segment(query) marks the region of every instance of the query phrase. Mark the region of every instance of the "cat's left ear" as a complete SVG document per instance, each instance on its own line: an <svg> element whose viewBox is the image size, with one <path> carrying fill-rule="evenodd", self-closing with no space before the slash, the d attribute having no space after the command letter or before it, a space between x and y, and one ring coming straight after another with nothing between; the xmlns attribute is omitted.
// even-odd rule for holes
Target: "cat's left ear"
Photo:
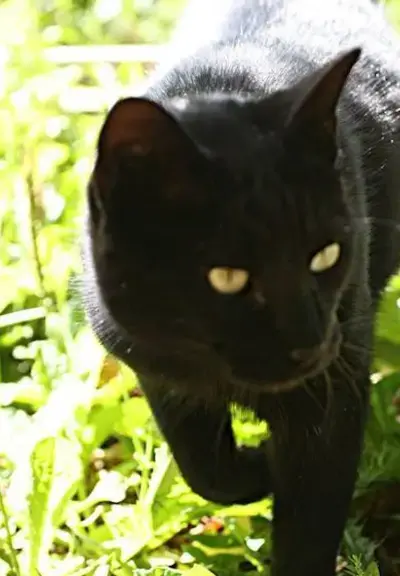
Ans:
<svg viewBox="0 0 400 576"><path fill-rule="evenodd" d="M287 128L303 129L308 132L319 134L330 137L335 137L336 131L336 110L338 102L352 68L360 58L361 48L355 48L341 54L336 58L325 65L316 72L304 79L298 86L298 95L287 120Z"/></svg>
<svg viewBox="0 0 400 576"><path fill-rule="evenodd" d="M109 112L101 130L98 143L98 152L101 160L109 155L125 149L130 151L132 156L143 157L150 154L157 156L164 154L172 154L181 148L188 145L188 138L183 132L174 118L163 108L158 104L143 97L130 97L118 101Z"/></svg>
<svg viewBox="0 0 400 576"><path fill-rule="evenodd" d="M193 142L183 130L174 116L161 105L144 97L130 97L118 101L108 113L101 129L98 142L96 162L92 180L102 199L116 193L115 181L124 174L124 167L130 166L136 174L130 176L132 193L139 197L149 193L149 187L142 184L157 175L162 184L159 188L160 196L177 199L185 196L191 176L191 171L200 156Z"/></svg>

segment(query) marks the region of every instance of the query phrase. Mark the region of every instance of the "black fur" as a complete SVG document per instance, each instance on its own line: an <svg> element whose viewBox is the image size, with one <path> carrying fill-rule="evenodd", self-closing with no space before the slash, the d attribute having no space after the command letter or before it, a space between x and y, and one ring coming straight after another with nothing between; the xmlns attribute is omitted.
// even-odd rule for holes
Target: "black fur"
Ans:
<svg viewBox="0 0 400 576"><path fill-rule="evenodd" d="M97 159L89 189L85 258L87 309L95 331L106 346L138 373L146 398L188 484L203 497L222 503L247 503L274 493L274 576L332 576L356 476L368 404L371 343L376 308L388 278L398 269L400 252L399 45L380 8L364 0L222 0L211 7L210 0L196 0L188 10L171 45L188 56L169 62L152 78L143 97L123 100L111 109L100 134ZM235 447L228 408L232 401L247 406L271 425L271 439L257 450ZM248 270L251 278L241 292L229 295L216 292L206 278L214 266ZM320 274L309 271L312 256L331 243L339 243L341 251L337 264Z"/></svg>

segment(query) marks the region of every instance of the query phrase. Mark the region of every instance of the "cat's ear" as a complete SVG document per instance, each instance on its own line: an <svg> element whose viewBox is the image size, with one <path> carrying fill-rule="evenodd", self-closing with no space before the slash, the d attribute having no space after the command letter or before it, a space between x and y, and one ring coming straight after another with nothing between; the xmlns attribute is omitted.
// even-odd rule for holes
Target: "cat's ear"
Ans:
<svg viewBox="0 0 400 576"><path fill-rule="evenodd" d="M300 83L298 94L297 98L287 120L287 126L318 133L331 137L335 137L336 131L336 110L338 102L352 68L358 60L361 54L361 48L355 48L341 54Z"/></svg>
<svg viewBox="0 0 400 576"><path fill-rule="evenodd" d="M157 178L163 185L158 187L158 192L166 199L182 200L187 193L192 166L199 158L198 150L193 142L180 126L177 120L159 104L144 98L130 97L117 102L109 112L100 132L97 159L92 179L92 183L100 198L108 198L113 191L118 189L117 182L123 180L127 168L133 191L145 190L149 195L150 186L143 187L140 182L149 182Z"/></svg>
<svg viewBox="0 0 400 576"><path fill-rule="evenodd" d="M130 97L117 102L109 112L104 123L99 137L98 152L101 160L119 150L129 151L134 156L144 156L152 154L173 152L187 138L176 121L169 113L156 103L144 98Z"/></svg>

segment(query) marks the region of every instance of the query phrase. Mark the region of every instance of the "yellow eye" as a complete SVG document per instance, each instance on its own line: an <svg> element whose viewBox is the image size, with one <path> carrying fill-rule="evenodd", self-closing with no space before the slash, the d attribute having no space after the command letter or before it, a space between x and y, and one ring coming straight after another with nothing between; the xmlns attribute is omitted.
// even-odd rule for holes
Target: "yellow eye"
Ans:
<svg viewBox="0 0 400 576"><path fill-rule="evenodd" d="M208 273L208 280L211 286L218 292L224 294L237 294L246 286L249 280L249 272L245 270L226 267L217 267L211 269Z"/></svg>
<svg viewBox="0 0 400 576"><path fill-rule="evenodd" d="M310 270L315 273L320 273L325 271L331 268L338 262L340 255L340 245L337 243L333 243L328 245L314 256L311 261L310 266Z"/></svg>

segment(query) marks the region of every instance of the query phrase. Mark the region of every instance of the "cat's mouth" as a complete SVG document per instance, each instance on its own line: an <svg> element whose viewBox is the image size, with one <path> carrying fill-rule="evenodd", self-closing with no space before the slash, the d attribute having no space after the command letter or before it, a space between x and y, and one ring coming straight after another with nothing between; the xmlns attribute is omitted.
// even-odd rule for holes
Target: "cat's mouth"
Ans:
<svg viewBox="0 0 400 576"><path fill-rule="evenodd" d="M311 363L306 366L301 367L289 374L287 378L267 381L263 378L253 377L255 376L246 377L236 374L232 370L232 381L242 387L255 387L264 392L275 394L276 393L288 392L303 385L309 380L324 374L339 355L342 340L340 332L338 329L334 331L334 336L325 345L322 349L321 354Z"/></svg>
<svg viewBox="0 0 400 576"><path fill-rule="evenodd" d="M312 378L319 375L326 370L339 355L342 338L340 333L338 330L334 336L323 348L323 352L310 363L302 369L300 368L294 379L297 380L303 380Z"/></svg>

